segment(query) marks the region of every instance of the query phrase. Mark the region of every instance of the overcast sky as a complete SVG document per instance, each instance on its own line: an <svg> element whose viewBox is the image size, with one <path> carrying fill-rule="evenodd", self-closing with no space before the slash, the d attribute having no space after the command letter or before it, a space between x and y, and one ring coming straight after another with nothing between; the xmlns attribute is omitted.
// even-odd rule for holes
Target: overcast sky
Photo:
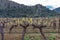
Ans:
<svg viewBox="0 0 60 40"><path fill-rule="evenodd" d="M49 6L47 5L54 7L52 9L59 7L60 7L60 0L11 0L17 2L18 3L28 5L32 5L41 4L45 6Z"/></svg>

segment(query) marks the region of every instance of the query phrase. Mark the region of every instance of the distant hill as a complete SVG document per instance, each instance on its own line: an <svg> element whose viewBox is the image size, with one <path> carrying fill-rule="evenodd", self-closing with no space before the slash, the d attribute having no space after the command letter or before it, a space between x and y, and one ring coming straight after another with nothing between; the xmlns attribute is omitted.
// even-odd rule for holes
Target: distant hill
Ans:
<svg viewBox="0 0 60 40"><path fill-rule="evenodd" d="M60 13L60 7L53 10L56 11L54 12Z"/></svg>
<svg viewBox="0 0 60 40"><path fill-rule="evenodd" d="M37 4L34 6L28 6L23 4L19 4L12 1L8 1L7 4L6 8L4 9L0 9L0 17L10 17L8 18L14 17L12 18L17 17L35 17L33 18L38 17L55 17L60 16L60 14L54 11L50 10L44 6L40 5L41 4Z"/></svg>

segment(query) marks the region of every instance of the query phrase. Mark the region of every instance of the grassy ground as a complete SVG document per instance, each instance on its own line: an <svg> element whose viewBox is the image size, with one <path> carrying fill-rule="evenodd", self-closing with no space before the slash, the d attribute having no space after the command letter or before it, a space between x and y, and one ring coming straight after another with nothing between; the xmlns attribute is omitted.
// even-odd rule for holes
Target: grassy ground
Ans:
<svg viewBox="0 0 60 40"><path fill-rule="evenodd" d="M4 28L4 33L5 31L4 38L6 40L21 40L21 36L22 38L21 34L22 36L22 28L14 28L10 34L9 33L8 34L9 30L8 28ZM32 28L28 28L27 31L27 33L25 35L25 40L43 40L42 36L40 35L42 34L40 34L38 29L33 30ZM52 29L45 29L44 27L43 31L48 40L56 40L60 40L60 35L59 37L60 34L56 33L58 32L58 29L55 29L55 30L51 28ZM0 38L1 38L1 37L0 36ZM55 38L56 39L54 39L54 38Z"/></svg>
<svg viewBox="0 0 60 40"><path fill-rule="evenodd" d="M43 40L42 36L39 34L33 33L35 34L26 34L25 36L25 40ZM4 38L5 36L5 40L21 40L21 36L22 38L21 34L5 34ZM55 38L55 40L56 40L60 40L56 32L55 34L53 33L45 33L46 37L49 39L54 40L53 38Z"/></svg>

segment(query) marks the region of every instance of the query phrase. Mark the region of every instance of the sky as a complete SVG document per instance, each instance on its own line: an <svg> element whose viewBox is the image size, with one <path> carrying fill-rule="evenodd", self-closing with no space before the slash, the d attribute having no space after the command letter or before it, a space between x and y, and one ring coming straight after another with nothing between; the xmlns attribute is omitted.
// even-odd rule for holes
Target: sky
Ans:
<svg viewBox="0 0 60 40"><path fill-rule="evenodd" d="M50 7L51 6L50 10L51 9L54 9L60 7L60 0L11 0L18 3L23 4L30 6L32 6L38 4L42 4L44 6Z"/></svg>

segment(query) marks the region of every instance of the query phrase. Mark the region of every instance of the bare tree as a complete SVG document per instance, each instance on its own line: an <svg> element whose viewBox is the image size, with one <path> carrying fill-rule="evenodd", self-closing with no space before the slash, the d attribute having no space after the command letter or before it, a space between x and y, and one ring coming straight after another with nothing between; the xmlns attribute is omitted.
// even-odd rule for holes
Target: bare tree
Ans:
<svg viewBox="0 0 60 40"><path fill-rule="evenodd" d="M46 25L38 24L32 24L33 28L33 29L38 28L44 40L47 40L44 34L42 29L45 27L48 27Z"/></svg>
<svg viewBox="0 0 60 40"><path fill-rule="evenodd" d="M25 37L26 30L29 25L30 24L26 21L23 21L21 25L20 23L20 26L23 27L22 38L22 40L24 40L24 35ZM14 27L19 27L17 26L19 25L14 23L10 28L9 31L10 34L11 32ZM15 22L15 21L14 20L14 22Z"/></svg>
<svg viewBox="0 0 60 40"><path fill-rule="evenodd" d="M18 27L18 24L15 23L15 20L14 20L12 25L9 30L9 33L11 33L11 32L14 27Z"/></svg>
<svg viewBox="0 0 60 40"><path fill-rule="evenodd" d="M25 37L26 30L29 25L29 23L27 21L23 21L23 23L19 25L23 27L22 38L21 40L24 40L24 35Z"/></svg>
<svg viewBox="0 0 60 40"><path fill-rule="evenodd" d="M10 34L13 28L19 26L16 24L15 26L14 24L10 27L9 32Z"/></svg>
<svg viewBox="0 0 60 40"><path fill-rule="evenodd" d="M1 21L0 26L0 30L1 36L1 40L4 40L4 31L3 30L4 26Z"/></svg>
<svg viewBox="0 0 60 40"><path fill-rule="evenodd" d="M4 20L0 21L0 30L1 36L1 40L4 40L4 33L3 29L5 28L5 23L9 22L7 21L2 21Z"/></svg>

